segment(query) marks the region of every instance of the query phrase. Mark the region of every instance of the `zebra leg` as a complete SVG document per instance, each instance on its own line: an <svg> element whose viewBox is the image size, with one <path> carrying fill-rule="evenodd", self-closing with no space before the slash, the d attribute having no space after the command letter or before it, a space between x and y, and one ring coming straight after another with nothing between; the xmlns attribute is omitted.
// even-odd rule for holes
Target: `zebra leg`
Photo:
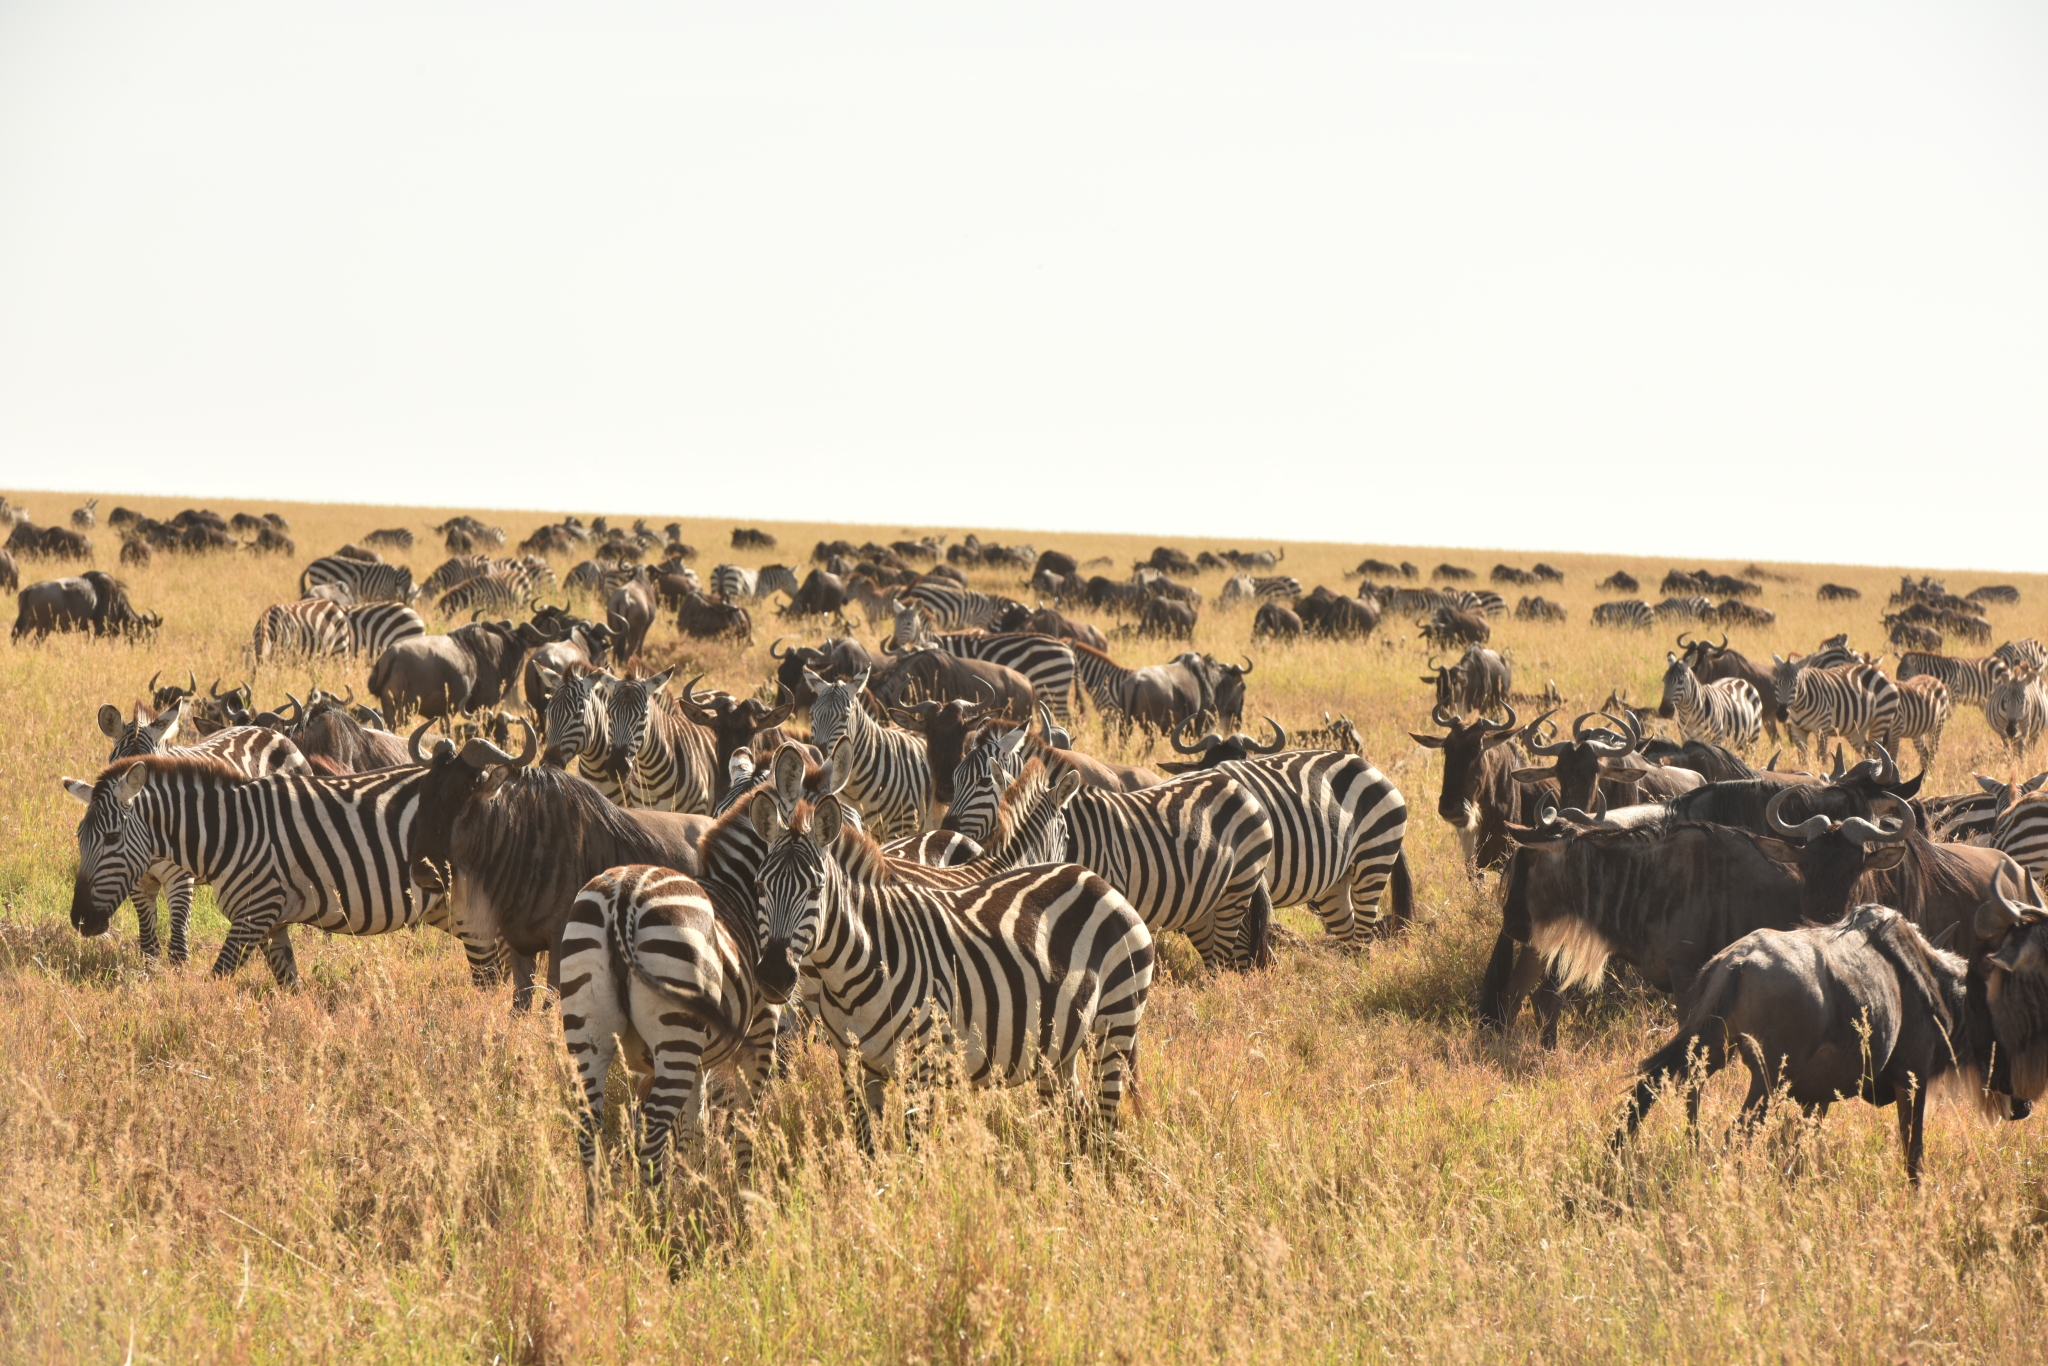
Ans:
<svg viewBox="0 0 2048 1366"><path fill-rule="evenodd" d="M289 935L290 923L277 923L263 939L264 954L274 978L279 986L287 990L296 990L301 984Z"/></svg>
<svg viewBox="0 0 2048 1366"><path fill-rule="evenodd" d="M755 1114L775 1069L780 1013L775 1006L763 1006L757 1010L734 1064L735 1077L731 1131L737 1179L743 1184L749 1180L754 1160Z"/></svg>
<svg viewBox="0 0 2048 1366"><path fill-rule="evenodd" d="M281 909L276 907L267 907L237 915L230 911L231 926L212 971L215 977L230 976L239 969L252 951L265 940L280 921Z"/></svg>
<svg viewBox="0 0 2048 1366"><path fill-rule="evenodd" d="M154 873L145 873L135 888L132 898L137 918L139 950L145 958L157 958L161 952L158 934L156 905L160 883Z"/></svg>
<svg viewBox="0 0 2048 1366"><path fill-rule="evenodd" d="M702 1056L709 1037L700 1026L686 1024L654 1042L651 1049L653 1076L641 1108L642 1120L639 1156L643 1181L650 1187L660 1187L666 1177L671 1135L679 1152L701 1133Z"/></svg>
<svg viewBox="0 0 2048 1366"><path fill-rule="evenodd" d="M174 965L182 965L189 960L189 926L195 891L195 881L191 874L180 869L171 879L165 889L169 915L169 962Z"/></svg>

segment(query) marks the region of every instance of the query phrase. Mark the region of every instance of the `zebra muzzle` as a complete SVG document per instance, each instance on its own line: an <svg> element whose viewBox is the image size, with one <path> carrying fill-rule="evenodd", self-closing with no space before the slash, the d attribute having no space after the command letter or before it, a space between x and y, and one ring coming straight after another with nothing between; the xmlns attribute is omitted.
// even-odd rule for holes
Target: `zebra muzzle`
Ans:
<svg viewBox="0 0 2048 1366"><path fill-rule="evenodd" d="M756 968L756 979L765 993L773 1002L780 1004L789 1000L795 989L798 973L790 952L789 940L770 939L764 946Z"/></svg>

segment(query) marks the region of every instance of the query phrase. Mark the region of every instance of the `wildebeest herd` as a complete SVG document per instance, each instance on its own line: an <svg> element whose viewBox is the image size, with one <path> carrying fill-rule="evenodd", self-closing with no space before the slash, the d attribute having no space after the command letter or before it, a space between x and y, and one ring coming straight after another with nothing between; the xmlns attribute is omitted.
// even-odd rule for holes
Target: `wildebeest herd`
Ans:
<svg viewBox="0 0 2048 1366"><path fill-rule="evenodd" d="M536 1001L540 960L581 1085L583 1158L594 1164L608 1071L619 1050L640 1082L639 1161L652 1182L713 1101L744 1118L791 1049L815 1033L838 1052L863 1147L893 1076L923 1091L954 1066L977 1084L1027 1084L1075 1098L1107 1129L1135 1078L1157 933L1183 933L1210 971L1257 971L1274 961L1277 908L1306 907L1342 952L1409 929L1415 910L1406 801L1339 715L1316 730L1241 732L1254 663L1188 651L1149 667L1118 663L1110 642L1187 635L1202 602L1186 576L1226 569L1225 598L1257 604L1253 633L1362 641L1399 616L1439 651L1414 709L1435 723L1412 738L1443 756L1438 814L1456 833L1469 876L1499 872L1501 932L1476 996L1481 1023L1504 1030L1531 996L1546 1046L1567 1003L1624 968L1677 1003L1678 1033L1644 1063L1617 1145L1670 1086L1687 1094L1736 1057L1752 1076L1742 1118L1753 1126L1781 1096L1814 1113L1847 1096L1898 1107L1908 1173L1918 1179L1927 1088L1951 1080L1999 1117L2023 1118L2048 1084L2048 794L2041 778L1937 796L1921 785L1954 708L1975 705L2017 755L2048 729L2043 646L2019 639L1969 659L1940 655L1935 630L1989 646L1986 606L2013 600L2008 588L1955 597L1933 580L1904 581L1883 621L1902 653L1895 676L1840 637L1765 665L1693 631L1754 621L1757 579L1672 571L1665 602L1595 620L1682 622L1654 709L1611 698L1563 727L1555 688L1517 693L1511 657L1487 644L1506 602L1490 591L1413 585L1415 566L1365 561L1358 591L1304 590L1271 552L1156 552L1127 578L1084 577L1073 555L978 542L820 543L811 570L722 564L701 582L677 533L563 518L502 557L504 530L459 517L437 526L452 556L421 583L370 546L408 549L412 532L385 528L312 563L254 626L247 658L354 657L367 687L259 703L255 688L150 678L145 701L98 709L110 760L94 781L64 780L82 804L72 924L95 936L132 900L143 954L158 956L157 895L170 904L169 959L185 960L194 887L209 885L230 928L213 971L232 974L259 947L279 984L297 985L291 925L361 935L426 924L458 938L479 987L511 979L517 1009ZM836 625L819 644L771 645L772 675L714 683L639 669L657 622L696 638L746 637L778 592L799 626ZM98 571L23 588L16 640L67 630L163 635ZM1071 728L1090 709L1115 731L1163 738L1180 759L1149 768L1084 753ZM208 526L260 554L283 520L203 516L137 533L146 544ZM1039 602L969 588L962 567L1017 569ZM1500 566L1494 583L1556 582L1557 569ZM1127 623L1109 634L1062 611L1077 603ZM1780 734L1803 772L1755 761ZM734 547L773 550L771 534L741 528ZM559 583L549 555L587 554ZM858 606L878 640L863 645L849 613ZM1910 739L1924 772L1899 771ZM1441 584L1477 576L1442 564Z"/></svg>

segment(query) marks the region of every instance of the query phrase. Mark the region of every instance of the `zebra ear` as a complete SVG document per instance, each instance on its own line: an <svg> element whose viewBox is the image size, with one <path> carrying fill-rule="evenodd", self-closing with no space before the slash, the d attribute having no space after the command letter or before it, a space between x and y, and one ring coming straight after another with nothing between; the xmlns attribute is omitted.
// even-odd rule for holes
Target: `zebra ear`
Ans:
<svg viewBox="0 0 2048 1366"><path fill-rule="evenodd" d="M124 808L132 805L141 792L147 780L148 771L144 765L137 763L130 766L116 782L114 793L116 799Z"/></svg>
<svg viewBox="0 0 2048 1366"><path fill-rule="evenodd" d="M775 796L764 791L755 795L748 809L748 817L757 834L764 840L772 844L780 838L782 826Z"/></svg>
<svg viewBox="0 0 2048 1366"><path fill-rule="evenodd" d="M1078 771L1068 770L1059 780L1052 792L1051 797L1055 807L1063 807L1075 796L1082 785L1082 778Z"/></svg>
<svg viewBox="0 0 2048 1366"><path fill-rule="evenodd" d="M823 678L807 666L803 671L803 676L807 687L815 694L822 694L829 686Z"/></svg>
<svg viewBox="0 0 2048 1366"><path fill-rule="evenodd" d="M772 770L776 796L785 806L792 807L802 799L805 770L804 754L793 744L785 744L777 752L772 762Z"/></svg>
<svg viewBox="0 0 2048 1366"><path fill-rule="evenodd" d="M650 694L661 691L668 684L673 672L672 668L646 680L646 688Z"/></svg>
<svg viewBox="0 0 2048 1366"><path fill-rule="evenodd" d="M119 739L123 728L121 714L118 708L110 703L101 705L97 714L97 723L104 734L111 739Z"/></svg>
<svg viewBox="0 0 2048 1366"><path fill-rule="evenodd" d="M63 775L59 780L71 796L80 803L89 806L94 788L92 783Z"/></svg>
<svg viewBox="0 0 2048 1366"><path fill-rule="evenodd" d="M815 845L822 848L836 842L847 814L836 796L826 796L819 801L813 811L809 829L810 838Z"/></svg>
<svg viewBox="0 0 2048 1366"><path fill-rule="evenodd" d="M168 744L174 739L182 721L187 699L181 698L169 708L146 728L155 744Z"/></svg>
<svg viewBox="0 0 2048 1366"><path fill-rule="evenodd" d="M819 790L828 795L837 793L845 787L851 776L851 751L848 739L842 736L834 745L830 754L826 756L819 778Z"/></svg>

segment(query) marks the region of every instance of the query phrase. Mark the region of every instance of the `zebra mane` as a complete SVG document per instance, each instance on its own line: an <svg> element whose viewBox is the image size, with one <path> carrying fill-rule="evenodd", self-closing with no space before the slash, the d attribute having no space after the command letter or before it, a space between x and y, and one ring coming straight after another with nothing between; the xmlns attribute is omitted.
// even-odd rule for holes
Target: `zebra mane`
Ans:
<svg viewBox="0 0 2048 1366"><path fill-rule="evenodd" d="M152 776L159 775L170 777L186 774L211 777L234 782L247 781L247 775L223 758L214 753L201 751L179 751L133 756L112 761L96 777L95 786L120 776L132 767L140 765L146 768Z"/></svg>

